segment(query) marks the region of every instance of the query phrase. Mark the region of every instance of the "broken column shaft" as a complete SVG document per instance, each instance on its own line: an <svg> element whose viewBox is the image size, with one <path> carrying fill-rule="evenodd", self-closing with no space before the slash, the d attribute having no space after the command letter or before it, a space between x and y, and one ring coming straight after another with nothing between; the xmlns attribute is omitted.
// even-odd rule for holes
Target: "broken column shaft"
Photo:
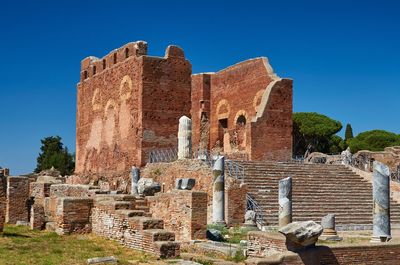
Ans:
<svg viewBox="0 0 400 265"><path fill-rule="evenodd" d="M282 178L279 182L279 227L282 227L292 222L292 179L293 178L290 177L283 179Z"/></svg>
<svg viewBox="0 0 400 265"><path fill-rule="evenodd" d="M391 240L390 208L390 173L389 168L385 165L377 161L374 161L373 166L373 234L370 242L385 242Z"/></svg>
<svg viewBox="0 0 400 265"><path fill-rule="evenodd" d="M225 159L223 156L219 156L214 165L213 170L213 208L212 219L213 223L218 224L225 224L225 218L224 199L225 201L224 194L224 175Z"/></svg>

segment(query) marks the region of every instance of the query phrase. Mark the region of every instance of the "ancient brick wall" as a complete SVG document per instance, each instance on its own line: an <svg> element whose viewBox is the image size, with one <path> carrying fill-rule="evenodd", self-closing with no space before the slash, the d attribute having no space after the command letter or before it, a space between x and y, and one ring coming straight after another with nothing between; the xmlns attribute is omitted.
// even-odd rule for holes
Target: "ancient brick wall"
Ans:
<svg viewBox="0 0 400 265"><path fill-rule="evenodd" d="M391 244L383 244L379 245L366 243L360 243L352 245L326 246L319 246L295 253L287 250L285 243L285 237L277 233L253 232L248 232L248 256L256 259L248 259L246 262L247 265L256 265L279 264L286 265L321 264L363 264L367 265L382 264L390 265L395 264L400 260L400 245L395 243Z"/></svg>
<svg viewBox="0 0 400 265"><path fill-rule="evenodd" d="M208 222L211 222L212 218L212 171L208 165L201 161L197 160L178 160L171 163L164 163L148 164L143 169L141 173L141 177L152 178L157 182L158 182L162 185L165 192L172 191L175 187L175 183L176 179L181 178L190 178L195 179L196 183L192 191L203 191L208 194L207 213Z"/></svg>
<svg viewBox="0 0 400 265"><path fill-rule="evenodd" d="M259 231L251 231L247 233L248 240L248 244L247 253L249 257L263 257L273 255L273 254L285 252L287 250L286 243L286 239L283 235L276 232L275 233L271 232L267 233Z"/></svg>
<svg viewBox="0 0 400 265"><path fill-rule="evenodd" d="M6 211L6 216L5 223L15 224L19 221L29 222L30 204L30 194L29 190L30 184L30 179L27 177L7 177L7 188Z"/></svg>
<svg viewBox="0 0 400 265"><path fill-rule="evenodd" d="M223 152L233 157L238 156L242 157L246 156L254 160L287 160L291 158L292 142L292 116L292 84L290 80L286 80L280 84L279 89L271 84L280 79L273 71L266 58L256 58L239 63L216 73L192 75L192 109L193 131L193 144L196 149L205 139L209 141L208 147L216 151ZM257 116L261 117L254 121ZM267 103L262 105L263 101Z"/></svg>
<svg viewBox="0 0 400 265"><path fill-rule="evenodd" d="M32 205L30 215L30 228L33 229L40 229L38 230L44 229L45 225L46 219L44 208L44 205L40 204L36 203Z"/></svg>
<svg viewBox="0 0 400 265"><path fill-rule="evenodd" d="M163 148L177 146L177 139L178 119L183 115L190 115L191 64L184 58L183 50L175 46L168 46L165 57L154 57L146 56L148 45L144 42L129 43L101 59L89 57L82 61L81 81L78 85L77 114L76 173L82 175L101 174L105 176L119 172L127 172L132 165L143 165L146 161L148 151L152 148ZM128 174L123 174L122 178L128 178Z"/></svg>
<svg viewBox="0 0 400 265"><path fill-rule="evenodd" d="M247 185L243 183L239 180L234 179L230 177L225 177L225 220L228 226L232 226L241 225L244 223L244 216L246 211L247 201L246 197L248 190Z"/></svg>
<svg viewBox="0 0 400 265"><path fill-rule="evenodd" d="M91 232L92 221L91 218L91 212L93 204L93 198L71 197L62 197L57 199L56 211L55 216L56 228L56 232L61 235L73 233L87 233Z"/></svg>
<svg viewBox="0 0 400 265"><path fill-rule="evenodd" d="M173 190L167 193L159 193L152 197L147 197L147 200L150 212L154 218L160 219L164 220L164 228L170 231L175 231L176 240L183 242L188 242L192 240L199 239L201 240L206 238L207 222L207 193L203 192L190 191L186 190Z"/></svg>
<svg viewBox="0 0 400 265"><path fill-rule="evenodd" d="M181 178L190 178L195 179L196 183L192 191L202 191L207 193L207 223L212 223L212 200L213 196L212 177L212 170L207 164L199 160L192 160L180 160L170 163L159 163L149 164L141 171L141 177L152 178L163 186L164 192L174 191L176 179ZM243 223L246 206L246 202L247 186L236 180L226 175L225 178L225 197L226 221L228 225L238 225Z"/></svg>
<svg viewBox="0 0 400 265"><path fill-rule="evenodd" d="M267 89L268 94L264 96L260 104L259 111L256 116L252 121L249 129L251 141L250 154L250 160L273 160L281 161L290 160L292 156L292 81L288 79L283 79L272 82Z"/></svg>
<svg viewBox="0 0 400 265"><path fill-rule="evenodd" d="M6 216L6 205L7 197L6 199L7 181L7 177L5 176L0 176L0 232L4 231L3 230L4 225Z"/></svg>
<svg viewBox="0 0 400 265"><path fill-rule="evenodd" d="M165 58L149 57L143 56L143 79L142 102L142 124L143 128L142 143L142 164L144 164L148 158L148 154L151 149L165 148L177 146L177 138L179 119L182 115L190 116L191 100L191 64L185 59L183 50L175 46L169 46L166 51Z"/></svg>
<svg viewBox="0 0 400 265"><path fill-rule="evenodd" d="M211 74L197 74L192 76L192 83L191 100L192 104L191 108L192 126L192 140L193 150L200 149L209 149L209 138L210 106L210 96Z"/></svg>
<svg viewBox="0 0 400 265"><path fill-rule="evenodd" d="M336 246L329 247L325 246L318 246L299 253L299 254L287 251L281 254L276 254L270 257L262 258L251 258L246 261L246 265L297 265L320 264L332 264L343 265L352 264L375 265L377 264L382 265L390 265L397 264L400 258L400 245L388 245L369 245L347 246L340 247Z"/></svg>
<svg viewBox="0 0 400 265"><path fill-rule="evenodd" d="M108 196L98 197L95 201L92 213L92 223L93 233L103 237L115 240L128 247L151 253L163 258L176 257L180 255L180 247L179 243L174 242L175 238L174 233L163 230L164 227L163 220L154 218L146 217L143 211L134 210L135 204L133 201L130 205L127 201L114 201L115 198ZM123 200L124 198L119 198Z"/></svg>

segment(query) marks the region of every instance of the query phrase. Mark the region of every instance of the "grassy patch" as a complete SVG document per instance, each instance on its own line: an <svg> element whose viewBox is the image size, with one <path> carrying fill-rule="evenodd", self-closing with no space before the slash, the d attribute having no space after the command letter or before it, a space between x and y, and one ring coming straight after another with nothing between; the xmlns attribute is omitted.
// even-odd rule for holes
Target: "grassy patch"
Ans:
<svg viewBox="0 0 400 265"><path fill-rule="evenodd" d="M124 247L116 242L97 237L93 235L81 235L59 236L52 232L31 230L27 227L18 226L20 227L6 225L4 229L3 235L0 235L0 264L5 265L29 265L33 264L38 265L65 265L86 264L87 258L110 256L114 256L119 259L119 264L130 264L128 260L137 260L154 264L156 257Z"/></svg>
<svg viewBox="0 0 400 265"><path fill-rule="evenodd" d="M225 239L224 243L225 242L233 244L239 244L241 240L247 240L247 234L251 229L239 227L233 227L229 229L222 225L217 225L213 224L211 225L207 225L208 229L213 229L217 230L221 232Z"/></svg>

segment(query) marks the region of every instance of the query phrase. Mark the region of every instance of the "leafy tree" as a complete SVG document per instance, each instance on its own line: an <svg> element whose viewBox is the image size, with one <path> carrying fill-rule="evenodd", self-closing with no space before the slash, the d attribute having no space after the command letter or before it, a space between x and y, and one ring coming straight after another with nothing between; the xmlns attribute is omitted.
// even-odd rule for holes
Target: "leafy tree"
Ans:
<svg viewBox="0 0 400 265"><path fill-rule="evenodd" d="M61 175L69 175L73 173L75 165L74 155L70 154L67 147L63 147L63 143L61 141L61 137L57 136L50 136L52 137L47 137L41 140L41 152L37 160L37 166L35 172L37 173L43 170L49 169L53 167L60 171Z"/></svg>
<svg viewBox="0 0 400 265"><path fill-rule="evenodd" d="M347 142L349 140L353 138L353 132L352 128L350 124L348 124L346 125L345 136L345 141Z"/></svg>
<svg viewBox="0 0 400 265"><path fill-rule="evenodd" d="M324 115L313 112L300 112L293 114L293 151L295 155L302 155L307 151L307 147L311 147L313 151L323 152L325 153L340 152L343 146L342 139L338 136L334 135L342 129L342 124L338 121L332 119Z"/></svg>
<svg viewBox="0 0 400 265"><path fill-rule="evenodd" d="M361 150L380 151L384 150L385 147L400 145L400 135L390 132L382 130L374 130L370 131L367 131L359 134L355 137L349 141L349 145L352 152L353 153Z"/></svg>

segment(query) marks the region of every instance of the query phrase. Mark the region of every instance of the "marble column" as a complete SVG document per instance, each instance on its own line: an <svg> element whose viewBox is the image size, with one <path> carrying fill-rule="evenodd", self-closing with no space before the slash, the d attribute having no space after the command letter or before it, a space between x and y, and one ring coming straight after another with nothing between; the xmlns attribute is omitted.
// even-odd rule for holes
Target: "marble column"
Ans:
<svg viewBox="0 0 400 265"><path fill-rule="evenodd" d="M385 242L391 239L390 209L390 171L388 167L382 163L375 161L373 163L373 234L370 242Z"/></svg>
<svg viewBox="0 0 400 265"><path fill-rule="evenodd" d="M214 224L225 224L225 205L224 200L225 202L224 193L224 174L225 160L224 156L219 156L215 162L213 169L213 207L212 220Z"/></svg>
<svg viewBox="0 0 400 265"><path fill-rule="evenodd" d="M279 227L282 227L292 222L292 177L288 177L279 181Z"/></svg>
<svg viewBox="0 0 400 265"><path fill-rule="evenodd" d="M192 152L192 123L191 119L185 116L182 116L179 120L178 142L178 159L186 159L191 158Z"/></svg>
<svg viewBox="0 0 400 265"><path fill-rule="evenodd" d="M140 178L140 169L134 166L133 166L131 170L131 194L134 195L139 195L138 190L138 182Z"/></svg>

